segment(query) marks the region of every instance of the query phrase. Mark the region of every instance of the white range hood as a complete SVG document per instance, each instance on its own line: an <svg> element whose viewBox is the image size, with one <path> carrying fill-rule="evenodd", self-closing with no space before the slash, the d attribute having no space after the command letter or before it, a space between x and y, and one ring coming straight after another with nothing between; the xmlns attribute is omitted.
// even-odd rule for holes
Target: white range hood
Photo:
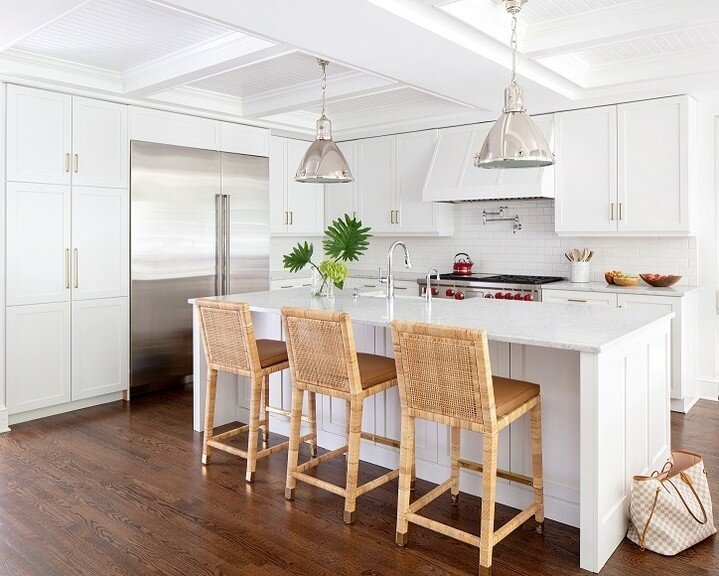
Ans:
<svg viewBox="0 0 719 576"><path fill-rule="evenodd" d="M474 166L474 156L480 149L493 124L490 122L441 130L432 158L423 190L423 200L437 202L458 202L542 198L554 198L554 167L499 170L478 168ZM554 147L553 115L541 115L533 118L546 137L550 147Z"/></svg>

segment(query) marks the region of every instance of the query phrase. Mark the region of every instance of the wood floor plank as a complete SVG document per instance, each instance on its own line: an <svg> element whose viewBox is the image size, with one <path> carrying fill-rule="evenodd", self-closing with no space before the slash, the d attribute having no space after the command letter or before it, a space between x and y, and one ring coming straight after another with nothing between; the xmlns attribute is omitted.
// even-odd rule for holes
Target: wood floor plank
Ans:
<svg viewBox="0 0 719 576"><path fill-rule="evenodd" d="M201 466L201 435L192 431L192 394L173 390L142 398L129 405L119 402L15 426L9 435L0 436L0 576L143 575L279 576L287 574L321 576L460 575L477 574L478 550L412 525L407 548L394 546L397 482L391 482L359 499L356 524L347 527L342 521L343 499L300 483L293 503L283 499L286 459L284 452L258 462L257 480L252 486L244 482L245 462L215 450L210 467ZM530 522L513 533L495 548L494 576L569 576L588 574L578 569L579 535L577 530L548 520L544 537L536 534ZM626 540L614 554L601 574L609 576L719 575L719 543L715 537L671 559L642 551ZM688 416L672 414L673 445L704 454L715 499L719 494L719 447L719 404L703 401ZM458 509L441 497L425 509L428 516L477 534L482 500L463 494ZM317 475L340 485L345 479L342 459L320 466ZM362 482L382 474L382 468L362 464ZM499 505L496 522L507 521L517 511ZM418 481L417 494L427 493L433 486ZM310 457L305 445L301 457Z"/></svg>

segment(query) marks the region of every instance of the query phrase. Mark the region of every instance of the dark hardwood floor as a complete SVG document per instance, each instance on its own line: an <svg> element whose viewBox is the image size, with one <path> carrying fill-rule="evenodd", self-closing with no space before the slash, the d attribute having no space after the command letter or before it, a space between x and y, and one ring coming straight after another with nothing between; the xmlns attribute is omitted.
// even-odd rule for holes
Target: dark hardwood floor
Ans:
<svg viewBox="0 0 719 576"><path fill-rule="evenodd" d="M284 501L285 452L260 461L254 486L244 482L245 462L215 450L211 467L200 465L201 436L191 430L191 393L178 391L140 397L130 407L120 402L16 426L11 433L0 437L0 576L123 575L272 575L297 574L317 576L456 575L478 573L478 550L413 525L407 548L394 546L396 481L359 499L357 521L351 528L342 523L342 499L300 483L295 503ZM544 537L535 533L531 521L496 547L493 575L553 575L588 574L578 569L578 530L548 521ZM641 551L626 539L601 573L606 576L719 575L719 539L714 537L671 559ZM674 445L704 454L716 508L719 494L719 406L703 401L688 416L672 415ZM448 497L437 500L427 511L433 517L477 533L480 499L463 495L458 509L451 508ZM320 475L339 483L343 478L343 461L322 465ZM504 522L514 511L499 506L497 522ZM362 464L362 476L373 477L382 470ZM427 492L431 485L418 481L417 494Z"/></svg>

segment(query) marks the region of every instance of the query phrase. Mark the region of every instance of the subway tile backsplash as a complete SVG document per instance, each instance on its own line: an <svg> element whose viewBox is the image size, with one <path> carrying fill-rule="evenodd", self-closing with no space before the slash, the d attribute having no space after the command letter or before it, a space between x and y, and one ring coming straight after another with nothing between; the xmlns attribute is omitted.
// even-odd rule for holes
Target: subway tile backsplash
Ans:
<svg viewBox="0 0 719 576"><path fill-rule="evenodd" d="M697 285L697 247L695 238L647 237L559 237L554 232L554 212L553 199L462 204L455 207L455 232L453 237L403 237L410 250L414 269L422 276L429 267L435 267L442 272L450 271L454 255L458 252L467 252L475 262L475 271L486 272L569 276L569 264L563 254L571 248L591 247L595 253L591 266L591 281L602 281L605 270L618 269L634 274L649 272L683 275L682 284ZM369 252L352 268L373 270L385 265L387 248L396 238L377 236L371 240ZM282 269L282 255L303 238L272 237L271 246L271 270ZM495 211L500 205L507 206L506 216L510 217L519 214L523 229L512 235L512 222L482 223L482 210ZM316 250L321 246L321 239L314 240Z"/></svg>

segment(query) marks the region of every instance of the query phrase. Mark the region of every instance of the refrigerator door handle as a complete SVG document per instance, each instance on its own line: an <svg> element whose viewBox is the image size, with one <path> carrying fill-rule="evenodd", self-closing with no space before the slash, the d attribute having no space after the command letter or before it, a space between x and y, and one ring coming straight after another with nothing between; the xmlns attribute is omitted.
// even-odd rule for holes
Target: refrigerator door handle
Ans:
<svg viewBox="0 0 719 576"><path fill-rule="evenodd" d="M226 194L223 194L223 219L224 217L223 230L224 235L223 240L223 295L229 294L230 288L230 242L231 238L230 221L230 195Z"/></svg>
<svg viewBox="0 0 719 576"><path fill-rule="evenodd" d="M215 232L216 236L215 241L215 296L223 295L224 289L224 266L226 261L224 235L224 227L226 221L224 211L224 195L220 194L215 194L216 221Z"/></svg>

